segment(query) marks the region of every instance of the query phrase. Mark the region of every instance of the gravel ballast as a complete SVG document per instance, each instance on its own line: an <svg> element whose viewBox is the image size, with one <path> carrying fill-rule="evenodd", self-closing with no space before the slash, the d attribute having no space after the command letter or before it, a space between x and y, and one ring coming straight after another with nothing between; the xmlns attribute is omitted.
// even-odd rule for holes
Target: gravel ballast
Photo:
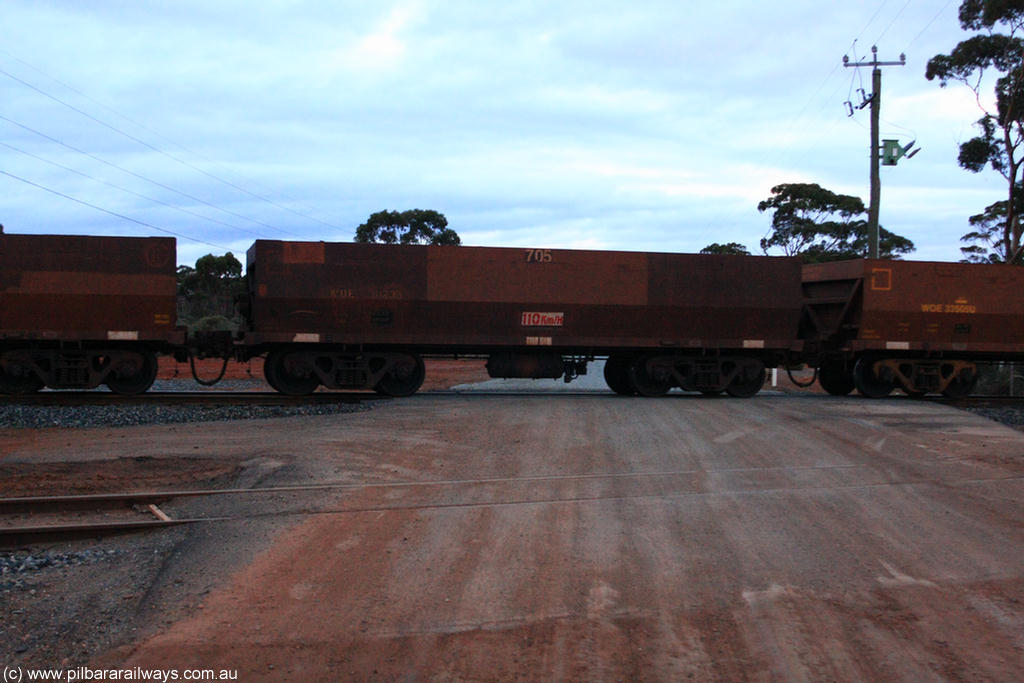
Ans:
<svg viewBox="0 0 1024 683"><path fill-rule="evenodd" d="M372 403L358 403L316 404L294 406L209 404L158 405L113 403L108 405L44 406L25 404L0 405L0 428L77 428L122 427L146 425L257 419L348 413L371 409ZM225 380L217 384L217 391L207 390L211 394L227 391L251 391L268 388L262 382L254 380ZM194 383L180 380L157 380L151 391L175 393L203 390Z"/></svg>
<svg viewBox="0 0 1024 683"><path fill-rule="evenodd" d="M81 428L137 426L142 425L240 420L347 413L370 409L370 404L364 403L354 404L340 403L297 406L184 405L177 406L159 405L123 405L54 406L8 405L0 406L0 427L15 428Z"/></svg>
<svg viewBox="0 0 1024 683"><path fill-rule="evenodd" d="M964 409L972 413L989 419L1019 430L1024 430L1024 403L1018 406L965 406Z"/></svg>

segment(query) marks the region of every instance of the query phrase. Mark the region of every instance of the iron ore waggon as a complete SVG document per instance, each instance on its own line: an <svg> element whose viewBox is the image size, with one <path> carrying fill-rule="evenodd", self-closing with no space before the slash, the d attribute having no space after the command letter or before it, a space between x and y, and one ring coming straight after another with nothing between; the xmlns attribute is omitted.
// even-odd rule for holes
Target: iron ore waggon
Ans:
<svg viewBox="0 0 1024 683"><path fill-rule="evenodd" d="M673 387L739 396L752 396L763 384L766 367L774 367L801 349L796 334L801 308L799 260L791 258L535 249L414 246L257 240L248 253L249 296L242 309L248 325L240 344L245 356L266 355L265 374L272 387L287 394L307 394L321 385L332 388L369 388L395 396L413 394L424 380L423 354L485 354L491 377L572 378L586 372L587 363L599 356L607 357L604 375L610 387L620 394L662 395Z"/></svg>
<svg viewBox="0 0 1024 683"><path fill-rule="evenodd" d="M880 260L856 260L803 266L805 308L801 336L809 341L807 351L815 358L820 385L831 394L844 395L856 388L860 394L878 399L898 388L913 396L937 391L953 398L970 394L978 378L978 361L1024 361L1024 304L1019 297L1024 288L1024 268L1001 265Z"/></svg>
<svg viewBox="0 0 1024 683"><path fill-rule="evenodd" d="M105 384L116 393L133 394L149 389L157 373L156 353L169 353L185 344L185 333L176 327L176 254L174 238L110 237L0 234L0 393L23 393L43 388L90 388Z"/></svg>
<svg viewBox="0 0 1024 683"><path fill-rule="evenodd" d="M247 294L239 301L245 328L238 334L187 335L176 323L175 239L0 234L0 393L25 393L44 388L89 388L105 385L117 393L145 392L155 379L157 354L247 359L265 355L265 376L277 391L301 396L319 387L373 390L398 397L416 392L424 378L424 355L485 356L492 377L575 378L596 358L605 358L604 375L609 387L622 395L660 396L672 388L745 397L758 392L768 367L806 363L816 368L821 386L830 393L883 397L897 388L913 396L936 391L956 398L972 392L981 361L1024 361L1024 269L995 265L878 260L855 260L802 266L796 258L540 249L411 246L258 240L248 252Z"/></svg>

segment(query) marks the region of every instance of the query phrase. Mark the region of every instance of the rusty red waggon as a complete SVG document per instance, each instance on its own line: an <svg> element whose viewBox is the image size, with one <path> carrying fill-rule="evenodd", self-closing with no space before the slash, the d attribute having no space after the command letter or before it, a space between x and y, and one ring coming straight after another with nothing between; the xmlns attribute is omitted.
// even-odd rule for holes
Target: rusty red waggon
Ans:
<svg viewBox="0 0 1024 683"><path fill-rule="evenodd" d="M390 395L412 394L423 380L423 354L483 354L492 377L575 378L597 357L606 357L605 375L610 387L620 393L656 396L675 388L748 397L763 385L766 367L774 367L802 346L795 336L801 308L798 259L552 249L415 246L258 240L248 252L249 297L244 307L248 326L240 343L249 355L267 354L267 381L284 393L304 394L322 385L332 388L372 388Z"/></svg>
<svg viewBox="0 0 1024 683"><path fill-rule="evenodd" d="M843 396L856 388L861 395L879 398L898 388L913 396L939 392L950 397L968 396L977 382L979 361L1024 361L1024 306L1019 295L1024 289L1024 268L1004 265L862 259L803 266L804 310L801 337L808 341L807 354L818 369L819 384L830 393Z"/></svg>
<svg viewBox="0 0 1024 683"><path fill-rule="evenodd" d="M185 344L185 331L176 327L176 254L174 238L0 234L0 393L22 393L43 388L91 388L105 384L115 393L131 394L143 392L150 387L157 373L156 353L169 353Z"/></svg>
<svg viewBox="0 0 1024 683"><path fill-rule="evenodd" d="M707 394L754 395L762 386L767 368L805 363L815 368L826 392L881 397L898 388L909 394L967 395L974 387L980 361L1024 360L1024 307L1015 295L1024 287L1024 269L1001 266L903 261L857 260L801 266L796 258L530 248L449 247L257 240L248 252L247 292L239 303L244 328L236 335L188 336L175 319L175 243L174 239L0 234L0 393L23 393L43 388L86 388L105 385L117 393L140 393L153 384L157 355L214 356L242 361L263 355L266 378L278 392L300 395L319 389L371 389L394 397L413 394L424 380L424 356L485 356L490 376L575 379L601 358L608 387L623 395L661 396L675 387Z"/></svg>

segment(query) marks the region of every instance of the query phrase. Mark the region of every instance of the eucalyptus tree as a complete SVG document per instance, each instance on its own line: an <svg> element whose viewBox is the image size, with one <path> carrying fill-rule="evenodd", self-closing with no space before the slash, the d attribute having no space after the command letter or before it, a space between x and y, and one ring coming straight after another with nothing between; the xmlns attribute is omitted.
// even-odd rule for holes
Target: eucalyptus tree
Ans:
<svg viewBox="0 0 1024 683"><path fill-rule="evenodd" d="M855 196L838 194L813 183L784 183L771 188L772 196L760 202L757 207L760 212L772 211L772 231L760 241L761 250L766 254L773 249L780 249L785 255L798 255L806 262L819 262L866 257L868 250L867 210L862 200ZM879 242L879 254L881 258L894 258L913 251L915 247L910 240L880 227Z"/></svg>
<svg viewBox="0 0 1024 683"><path fill-rule="evenodd" d="M447 220L443 214L433 210L412 209L404 211L380 211L373 214L356 229L355 241L365 243L448 245L458 246L462 243L458 234L448 226Z"/></svg>
<svg viewBox="0 0 1024 683"><path fill-rule="evenodd" d="M971 218L975 228L962 239L972 245L964 249L967 259L1019 263L1024 249L1020 216L1021 165L1024 160L1024 3L1019 0L963 0L959 9L959 21L962 29L976 33L957 44L949 54L935 55L928 63L925 76L929 80L937 79L943 88L951 81L962 83L973 91L982 115L975 124L980 134L960 145L958 158L959 166L976 173L989 167L1007 180L1007 199L987 207L984 213ZM987 87L994 87L994 106L985 104Z"/></svg>

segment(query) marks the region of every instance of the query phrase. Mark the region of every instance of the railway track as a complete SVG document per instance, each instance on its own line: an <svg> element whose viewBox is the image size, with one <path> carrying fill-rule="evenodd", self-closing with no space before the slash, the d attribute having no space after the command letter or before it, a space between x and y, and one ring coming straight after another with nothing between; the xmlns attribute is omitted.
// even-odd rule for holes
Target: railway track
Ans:
<svg viewBox="0 0 1024 683"><path fill-rule="evenodd" d="M325 488L325 486L306 486L241 489L215 489L35 496L0 498L0 514L5 515L0 525L0 548L8 548L39 541L57 541L89 536L99 536L145 530L151 530L204 522L223 521L223 517L171 518L158 505L173 499L225 495L281 493L287 491L307 491Z"/></svg>
<svg viewBox="0 0 1024 683"><path fill-rule="evenodd" d="M50 542L170 528L175 526L214 523L271 516L305 516L394 511L547 504L571 504L604 500L659 499L707 495L696 482L703 476L703 469L673 469L645 472L562 473L525 476L409 481L329 481L313 484L287 485L252 488L196 489L0 498L0 550L42 542ZM224 515L171 518L159 506L171 500L223 496L257 496L361 491L369 489L422 491L411 500L389 500L365 506L349 501L323 507L302 506L285 509L248 509ZM803 472L802 480L822 472L842 472L852 489L867 486L913 486L920 482L898 478L866 482L856 481L856 473L865 470L865 465L813 466L784 468ZM718 471L752 475L776 469L771 467L724 468ZM815 486L806 482L777 485L770 490L790 490ZM617 481L622 485L608 490L587 490L585 486ZM676 481L676 485L666 486L667 481Z"/></svg>
<svg viewBox="0 0 1024 683"><path fill-rule="evenodd" d="M3 521L0 525L0 548L10 548L42 541L62 541L89 535L96 536L169 527L195 522L191 519L172 519L157 506L169 497L141 494L98 494L73 496L44 496L0 499L0 512L4 513Z"/></svg>

